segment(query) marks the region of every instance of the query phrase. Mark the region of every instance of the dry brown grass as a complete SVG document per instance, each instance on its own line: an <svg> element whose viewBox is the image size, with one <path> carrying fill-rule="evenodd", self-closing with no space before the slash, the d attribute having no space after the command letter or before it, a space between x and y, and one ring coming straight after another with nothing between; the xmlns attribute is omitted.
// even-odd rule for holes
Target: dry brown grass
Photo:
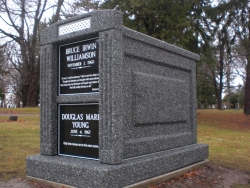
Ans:
<svg viewBox="0 0 250 188"><path fill-rule="evenodd" d="M0 108L0 114L39 114L40 112L40 108L36 107L30 107L28 108Z"/></svg>
<svg viewBox="0 0 250 188"><path fill-rule="evenodd" d="M205 143L209 144L209 159L212 163L235 169L243 170L249 172L250 172L250 116L244 116L243 111L225 110L227 111L211 110L197 110L198 124L198 143Z"/></svg>
<svg viewBox="0 0 250 188"><path fill-rule="evenodd" d="M9 116L1 116L0 119L0 180L5 180L10 179L16 177L24 177L26 169L26 162L25 160L27 156L37 154L39 153L39 116L22 116L18 117L18 121L14 121L12 122L8 121Z"/></svg>

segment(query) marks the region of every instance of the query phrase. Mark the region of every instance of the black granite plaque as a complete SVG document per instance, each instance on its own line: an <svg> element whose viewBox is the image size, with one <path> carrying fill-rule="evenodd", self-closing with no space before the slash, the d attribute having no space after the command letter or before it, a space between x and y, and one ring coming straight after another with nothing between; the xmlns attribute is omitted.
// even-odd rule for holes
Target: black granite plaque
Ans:
<svg viewBox="0 0 250 188"><path fill-rule="evenodd" d="M58 87L59 85L58 91L59 95L83 94L90 93L94 93L99 92L99 79L98 56L98 44L97 39L91 39L89 40L83 41L75 43L59 46L59 78L58 83L59 81Z"/></svg>
<svg viewBox="0 0 250 188"><path fill-rule="evenodd" d="M59 155L64 155L69 156L87 158L96 159L100 158L98 153L99 151L98 133L99 119L98 104L94 103L90 104L60 104L58 108L58 144L59 142L58 151Z"/></svg>

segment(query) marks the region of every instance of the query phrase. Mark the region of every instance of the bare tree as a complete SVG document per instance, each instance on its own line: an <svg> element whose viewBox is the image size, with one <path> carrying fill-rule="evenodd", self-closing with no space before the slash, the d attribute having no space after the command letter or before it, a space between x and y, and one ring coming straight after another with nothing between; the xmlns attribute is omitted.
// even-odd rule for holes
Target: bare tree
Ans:
<svg viewBox="0 0 250 188"><path fill-rule="evenodd" d="M5 48L6 50L5 46L1 46L3 47L0 47L0 98L1 104L0 102L0 107L4 107L3 106L5 99L5 95L7 92L8 86L7 88L8 84L7 84L9 80L8 77L9 79L8 75L9 77L9 71L6 59Z"/></svg>
<svg viewBox="0 0 250 188"><path fill-rule="evenodd" d="M246 115L250 115L250 1L248 0L243 0L239 2L241 3L239 7L236 15L235 18L237 24L235 25L237 26L236 29L238 32L241 47L243 47L245 53L244 54L246 61L246 70L245 93L244 108L244 112Z"/></svg>
<svg viewBox="0 0 250 188"><path fill-rule="evenodd" d="M245 83L246 81L246 73L247 61L246 57L247 51L242 45L238 44L234 46L234 50L232 58L233 59L233 63L232 65L236 75L237 75L237 77L241 79L242 83Z"/></svg>
<svg viewBox="0 0 250 188"><path fill-rule="evenodd" d="M0 7L1 11L0 16L1 23L0 30L0 37L4 43L10 45L9 58L8 60L11 62L13 67L19 75L18 85L17 92L19 92L21 100L25 106L36 106L38 97L37 95L37 91L39 80L40 70L39 47L39 34L41 27L41 20L45 12L55 6L56 11L53 17L53 22L58 21L61 8L63 4L64 0L58 0L57 4L52 5L52 6L48 4L48 0L39 0L35 1L31 0L2 0L0 3Z"/></svg>

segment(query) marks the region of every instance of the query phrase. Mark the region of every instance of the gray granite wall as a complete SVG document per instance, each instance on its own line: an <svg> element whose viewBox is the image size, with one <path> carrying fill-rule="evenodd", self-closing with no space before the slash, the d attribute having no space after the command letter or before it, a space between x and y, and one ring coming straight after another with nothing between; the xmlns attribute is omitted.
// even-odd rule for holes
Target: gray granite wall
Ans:
<svg viewBox="0 0 250 188"><path fill-rule="evenodd" d="M104 163L113 164L117 164L122 162L123 158L123 138L124 134L123 130L124 120L124 97L125 93L123 85L124 77L124 73L123 66L124 62L123 58L122 39L122 34L121 30L108 30L100 33L100 47L101 51L100 53L101 57L99 62L100 78L100 95L99 112L100 116L99 127L99 150L100 162Z"/></svg>
<svg viewBox="0 0 250 188"><path fill-rule="evenodd" d="M57 155L57 105L56 103L57 89L56 85L57 81L57 56L54 55L58 53L56 49L51 43L50 45L46 45L42 46L40 51L41 55L40 76L40 107L41 105L40 112L40 153L43 155Z"/></svg>
<svg viewBox="0 0 250 188"><path fill-rule="evenodd" d="M195 82L195 73L196 67L195 60L199 60L199 56L153 38L134 31L124 27L123 32L124 66L124 70L125 74L124 85L126 93L125 97L126 105L126 124L124 124L124 158L128 158L147 154L179 147L196 143L196 128L195 101L196 93L194 88Z"/></svg>

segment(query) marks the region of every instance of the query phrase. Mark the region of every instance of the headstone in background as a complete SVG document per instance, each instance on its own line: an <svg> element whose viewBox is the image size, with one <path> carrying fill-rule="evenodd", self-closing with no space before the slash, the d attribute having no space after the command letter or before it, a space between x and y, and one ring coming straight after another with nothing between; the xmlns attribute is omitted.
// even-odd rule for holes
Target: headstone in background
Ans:
<svg viewBox="0 0 250 188"><path fill-rule="evenodd" d="M11 121L17 121L18 117L19 116L10 116L9 119Z"/></svg>
<svg viewBox="0 0 250 188"><path fill-rule="evenodd" d="M239 103L235 103L235 109L239 110L240 108L240 107Z"/></svg>
<svg viewBox="0 0 250 188"><path fill-rule="evenodd" d="M204 109L204 104L201 104L200 107L202 109Z"/></svg>
<svg viewBox="0 0 250 188"><path fill-rule="evenodd" d="M123 14L115 10L96 11L56 23L43 31L40 38L41 44L41 104L40 155L27 157L27 175L33 177L78 187L123 187L179 169L204 160L208 157L208 145L197 144L196 117L196 61L200 56L127 28L122 25Z"/></svg>

